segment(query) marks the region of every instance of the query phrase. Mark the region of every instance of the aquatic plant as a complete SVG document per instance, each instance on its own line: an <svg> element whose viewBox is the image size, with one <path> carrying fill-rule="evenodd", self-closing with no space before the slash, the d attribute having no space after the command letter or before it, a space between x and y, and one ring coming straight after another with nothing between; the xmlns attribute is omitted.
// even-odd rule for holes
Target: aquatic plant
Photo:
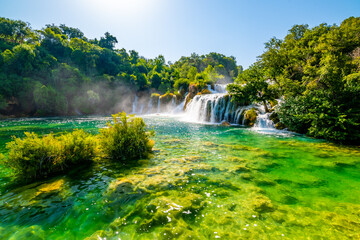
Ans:
<svg viewBox="0 0 360 240"><path fill-rule="evenodd" d="M51 134L40 136L34 133L26 132L24 138L13 137L13 140L5 145L8 150L7 156L1 154L0 159L3 164L14 170L15 174L22 178L34 180L43 178L63 172L75 166L91 164L95 159L105 157L115 160L132 160L147 157L151 150L155 142L148 137L154 135L153 131L147 131L144 121L140 118L136 118L132 116L127 116L125 112L113 115L114 124L107 122L107 128L101 129L99 135L93 135L82 130L75 130L69 133L60 133L57 135Z"/></svg>
<svg viewBox="0 0 360 240"><path fill-rule="evenodd" d="M13 141L6 144L6 147L9 151L6 157L2 157L2 162L14 170L17 174L20 177L28 179L37 179L46 177L52 174L62 172L76 165L87 163L88 165L95 158L97 151L97 142L96 137L82 130L76 130L70 133L66 133L59 136L55 136L51 134L40 137L37 134L26 132L24 139L13 137Z"/></svg>
<svg viewBox="0 0 360 240"><path fill-rule="evenodd" d="M113 119L113 124L110 122L107 123L107 128L101 129L100 132L100 142L101 148L105 155L109 158L114 160L121 161L132 159L137 159L146 157L151 150L154 145L154 141L150 139L150 136L154 135L154 131L147 131L146 126L142 118L135 117L132 115L127 116L125 112L121 113L112 115Z"/></svg>

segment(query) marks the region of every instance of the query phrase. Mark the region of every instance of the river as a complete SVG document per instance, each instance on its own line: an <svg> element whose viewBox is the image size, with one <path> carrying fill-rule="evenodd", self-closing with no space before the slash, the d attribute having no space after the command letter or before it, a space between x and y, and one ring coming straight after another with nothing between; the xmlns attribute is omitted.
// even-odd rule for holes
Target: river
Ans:
<svg viewBox="0 0 360 240"><path fill-rule="evenodd" d="M143 116L145 123L156 131L153 156L149 159L143 159L131 165L126 165L101 161L91 166L74 169L60 176L29 184L14 183L11 171L0 165L0 239L216 239L359 239L360 227L360 151L355 148L341 146L284 131L269 129L256 130L239 126L225 126L195 123L180 120L177 116L155 115ZM0 121L0 151L6 155L5 143L11 141L11 136L24 136L23 131L31 131L41 134L60 132L80 128L96 134L109 118L93 116L89 117L37 118L6 120Z"/></svg>

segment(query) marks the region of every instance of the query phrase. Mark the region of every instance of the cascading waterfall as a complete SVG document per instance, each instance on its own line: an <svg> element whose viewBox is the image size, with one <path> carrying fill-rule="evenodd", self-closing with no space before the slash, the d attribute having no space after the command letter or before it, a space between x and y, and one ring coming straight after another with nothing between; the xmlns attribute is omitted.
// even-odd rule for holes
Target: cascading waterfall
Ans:
<svg viewBox="0 0 360 240"><path fill-rule="evenodd" d="M133 104L132 109L132 113L136 113L136 110L138 101L138 97L139 96L135 95Z"/></svg>
<svg viewBox="0 0 360 240"><path fill-rule="evenodd" d="M191 121L200 122L219 123L225 121L235 124L239 124L242 112L246 109L244 107L240 107L235 104L231 101L231 97L225 94L216 93L214 94L198 95L193 98L188 105L185 111L186 116L186 120Z"/></svg>
<svg viewBox="0 0 360 240"><path fill-rule="evenodd" d="M275 124L274 123L270 118L271 113L266 113L265 110L264 106L260 106L259 108L258 106L259 113L257 117L256 123L254 125L255 128L264 128L268 129L270 128L274 129L275 128Z"/></svg>
<svg viewBox="0 0 360 240"><path fill-rule="evenodd" d="M152 113L152 109L153 103L152 105L152 101L151 98L148 104L148 109L147 114L151 114Z"/></svg>
<svg viewBox="0 0 360 240"><path fill-rule="evenodd" d="M175 94L171 99L164 101L160 96L157 98L153 98L141 97L135 96L132 108L133 113L140 114L145 113L149 114L153 113L182 114L183 119L187 121L217 124L223 121L233 124L237 124L244 125L246 117L246 110L256 107L258 114L256 122L254 126L256 128L274 128L274 123L269 119L270 113L265 113L264 106L257 105L239 106L231 101L231 96L228 95L226 89L226 85L222 84L216 84L212 86L208 86L208 90L212 93L208 94L196 95L187 105L184 112L185 101L177 103Z"/></svg>
<svg viewBox="0 0 360 240"><path fill-rule="evenodd" d="M157 113L160 113L161 108L159 107L161 107L160 103L161 105L160 98L159 96L158 100L157 109Z"/></svg>
<svg viewBox="0 0 360 240"><path fill-rule="evenodd" d="M231 101L231 96L227 95L226 86L227 85L215 84L212 89L209 85L208 88L210 92L211 90L211 94L199 95L195 96L188 104L185 111L186 115L186 120L191 121L201 122L218 123L225 121L235 124L239 124L243 113L243 111L247 108L239 106Z"/></svg>

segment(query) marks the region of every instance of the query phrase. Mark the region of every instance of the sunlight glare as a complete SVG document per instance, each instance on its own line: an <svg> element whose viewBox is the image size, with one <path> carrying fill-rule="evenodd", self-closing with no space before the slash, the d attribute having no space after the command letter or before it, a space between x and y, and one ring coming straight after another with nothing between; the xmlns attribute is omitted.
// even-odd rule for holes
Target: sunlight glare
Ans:
<svg viewBox="0 0 360 240"><path fill-rule="evenodd" d="M120 17L135 17L133 16L141 17L141 15L148 13L153 9L159 6L160 0L83 0L83 4L89 11L93 11L98 13L100 12L107 16L112 16L116 15Z"/></svg>

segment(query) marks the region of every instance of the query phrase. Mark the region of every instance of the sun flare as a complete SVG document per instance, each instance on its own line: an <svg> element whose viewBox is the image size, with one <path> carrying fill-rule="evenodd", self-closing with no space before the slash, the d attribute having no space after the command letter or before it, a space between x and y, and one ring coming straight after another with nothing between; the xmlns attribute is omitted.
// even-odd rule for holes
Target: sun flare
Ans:
<svg viewBox="0 0 360 240"><path fill-rule="evenodd" d="M126 17L135 16L139 16L147 13L151 11L152 6L157 6L160 0L100 0L102 1L96 0L84 0L83 2L84 6L91 11L100 12L107 16L113 16L113 15Z"/></svg>

